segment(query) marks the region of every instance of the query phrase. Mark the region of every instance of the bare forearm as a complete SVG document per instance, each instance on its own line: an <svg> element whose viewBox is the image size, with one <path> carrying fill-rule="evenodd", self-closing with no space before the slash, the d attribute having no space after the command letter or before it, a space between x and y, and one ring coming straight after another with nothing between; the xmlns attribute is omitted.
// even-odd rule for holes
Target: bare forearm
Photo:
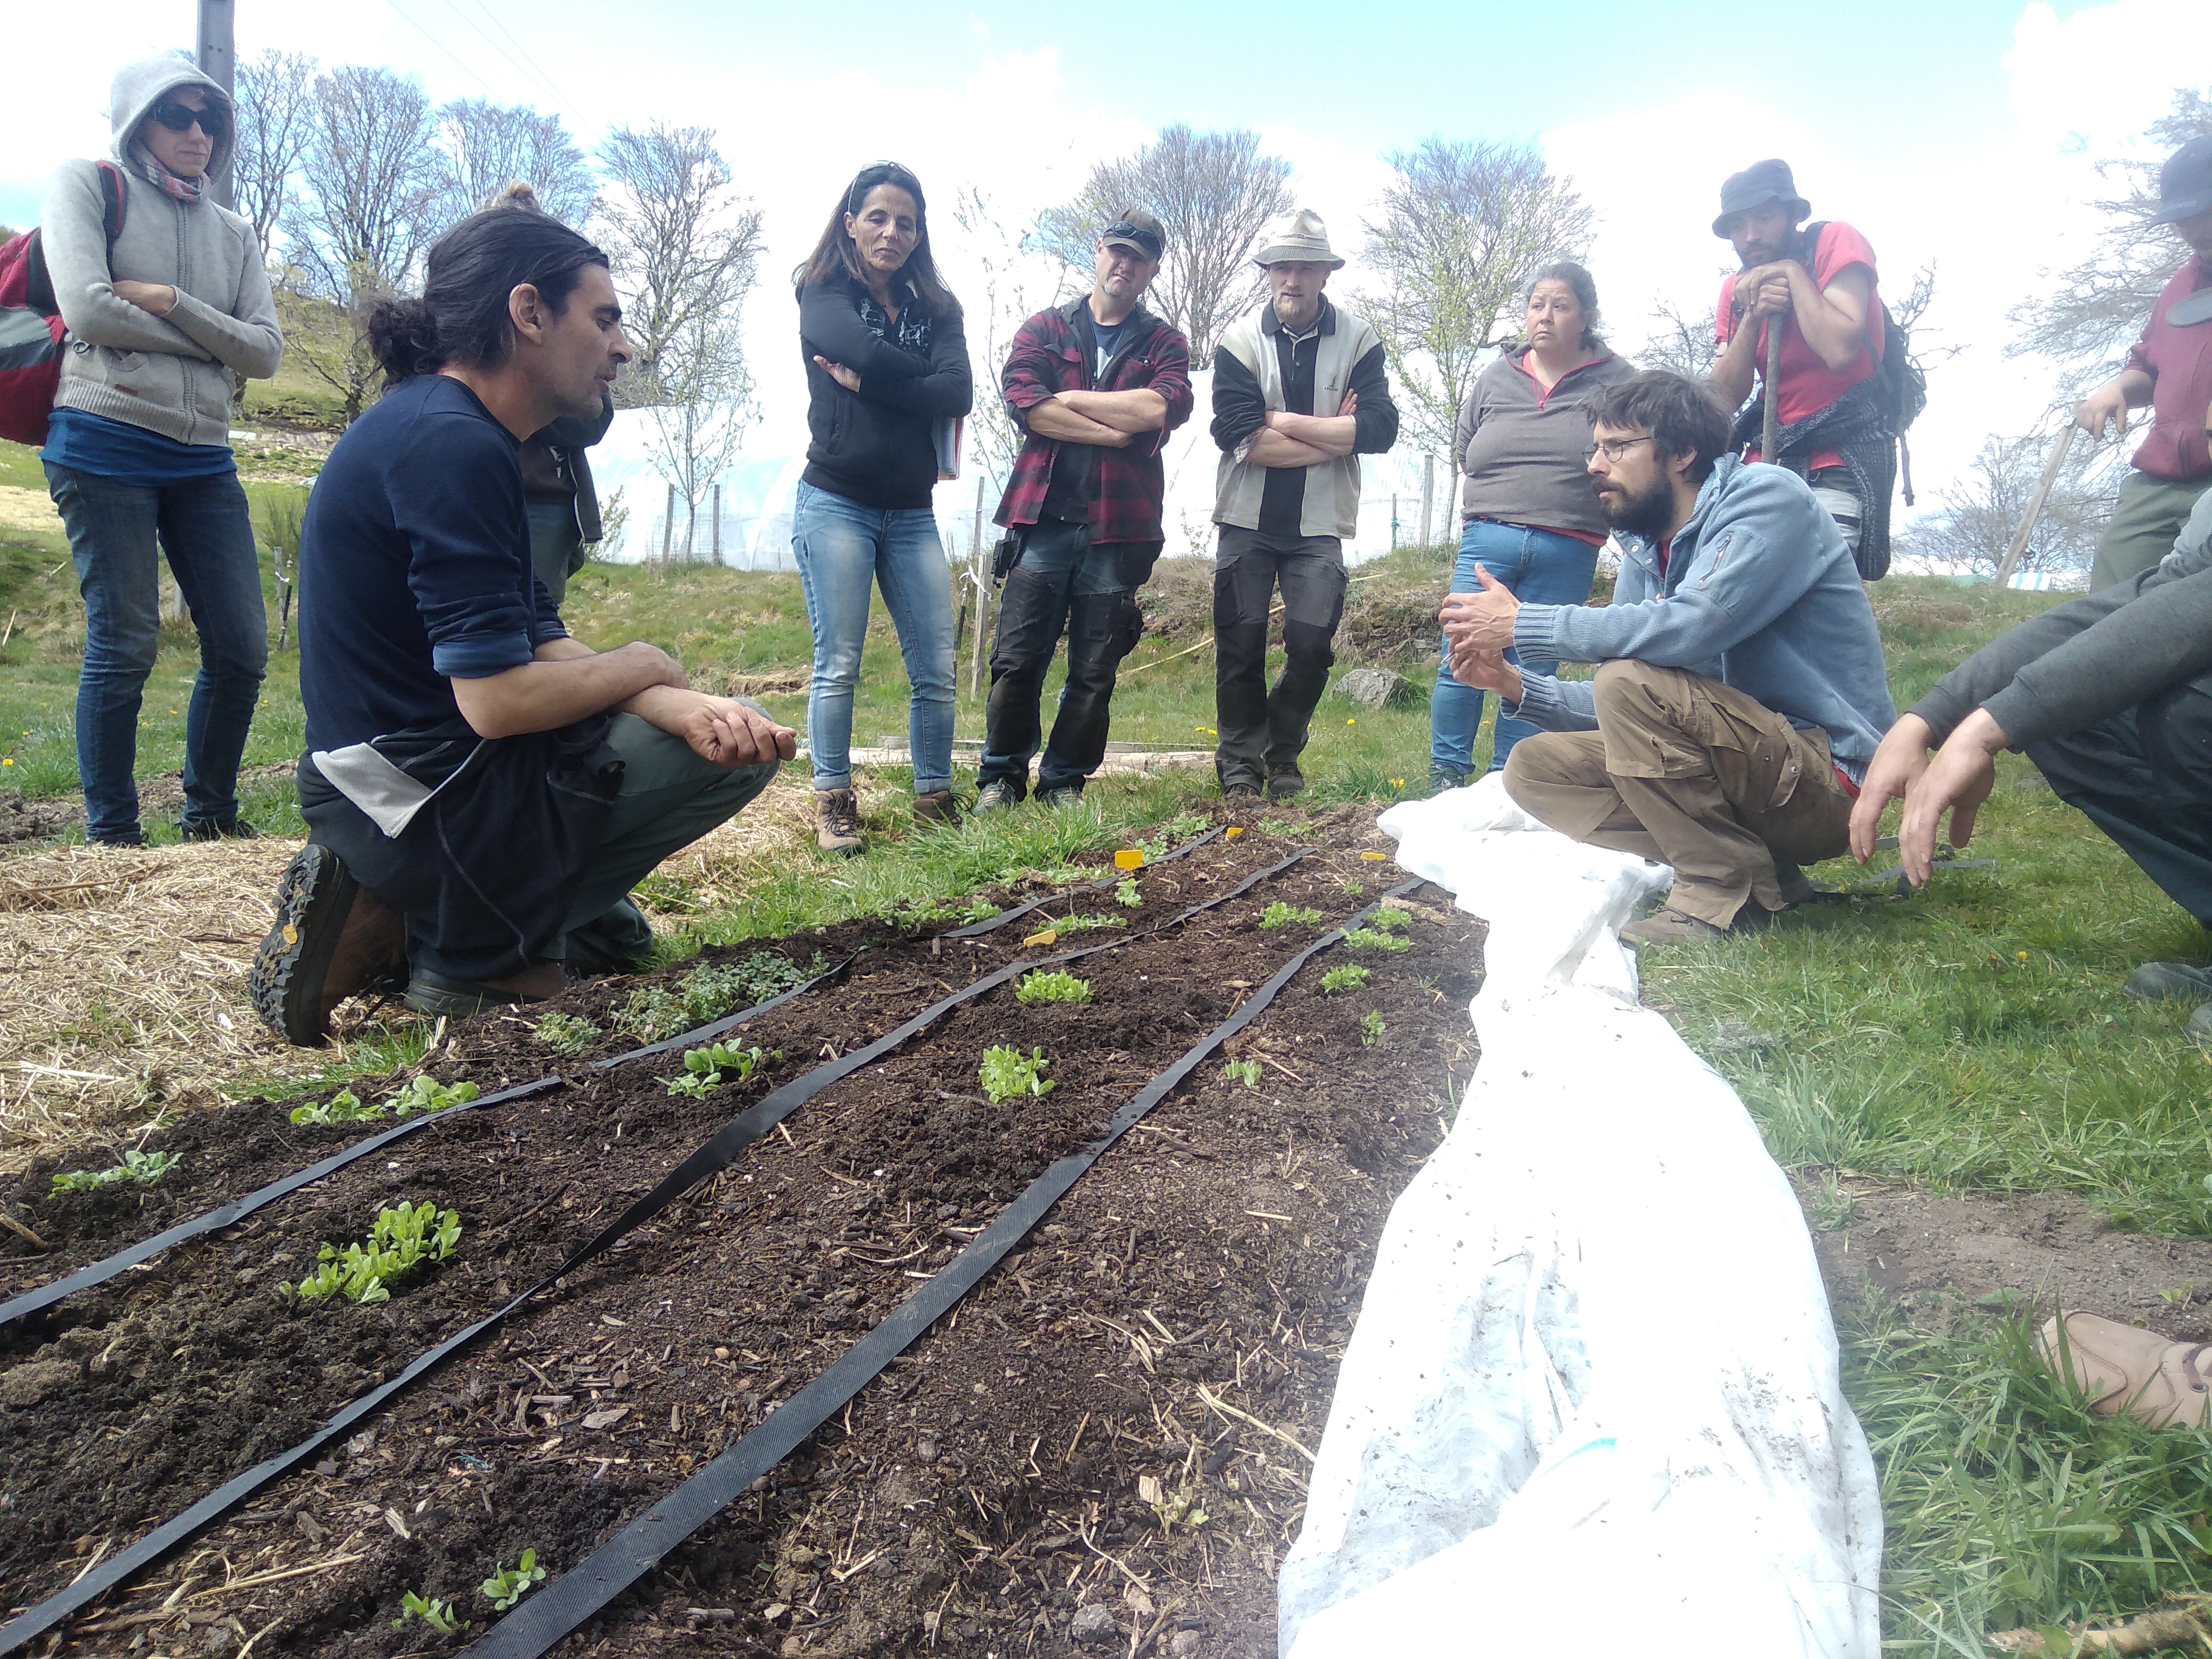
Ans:
<svg viewBox="0 0 2212 1659"><path fill-rule="evenodd" d="M1167 415L1167 403L1158 392L1141 388L1118 392L1072 390L1056 394L1054 400L1081 416L1120 431L1132 434L1158 430L1164 424Z"/></svg>
<svg viewBox="0 0 2212 1659"><path fill-rule="evenodd" d="M1273 430L1334 458L1352 453L1357 440L1357 416L1319 416L1279 411L1268 420Z"/></svg>
<svg viewBox="0 0 2212 1659"><path fill-rule="evenodd" d="M1030 408L1025 420L1030 431L1048 439L1104 447L1121 447L1128 443L1128 434L1073 410L1057 395Z"/></svg>
<svg viewBox="0 0 2212 1659"><path fill-rule="evenodd" d="M2108 392L2117 392L2128 407L2141 407L2150 404L2154 396L2154 382L2151 375L2140 369L2130 368L2124 370L2090 395L2094 398Z"/></svg>
<svg viewBox="0 0 2212 1659"><path fill-rule="evenodd" d="M1751 393L1756 362L1757 327L1748 321L1741 323L1712 367L1708 380L1728 410L1740 408Z"/></svg>
<svg viewBox="0 0 2212 1659"><path fill-rule="evenodd" d="M1335 458L1328 453L1268 427L1255 434L1243 458L1248 463L1268 468L1304 467L1324 463Z"/></svg>
<svg viewBox="0 0 2212 1659"><path fill-rule="evenodd" d="M534 661L491 676L450 680L459 711L477 734L489 739L552 730L628 702L647 690L680 683L680 672L658 648L634 643L607 653L593 653L572 639L556 639L538 647Z"/></svg>

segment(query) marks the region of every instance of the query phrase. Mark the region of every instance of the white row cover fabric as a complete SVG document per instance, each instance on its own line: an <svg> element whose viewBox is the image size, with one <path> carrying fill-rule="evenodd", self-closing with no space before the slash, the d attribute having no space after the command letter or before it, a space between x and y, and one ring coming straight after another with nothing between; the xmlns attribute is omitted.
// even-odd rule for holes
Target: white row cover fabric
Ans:
<svg viewBox="0 0 2212 1659"><path fill-rule="evenodd" d="M1878 1659L1881 1512L1865 1437L1839 1391L1838 1346L1809 1237L1794 1195L1734 1091L1638 1000L1635 963L1617 936L1641 899L1672 880L1665 866L1571 842L1521 812L1494 777L1384 814L1402 866L1453 891L1459 908L1489 921L1484 983L1471 1008L1483 1054L1451 1133L1395 1206L1346 1358L1312 1479L1304 1528L1279 1574L1279 1650L1289 1659L1363 1659L1607 1650Z"/></svg>

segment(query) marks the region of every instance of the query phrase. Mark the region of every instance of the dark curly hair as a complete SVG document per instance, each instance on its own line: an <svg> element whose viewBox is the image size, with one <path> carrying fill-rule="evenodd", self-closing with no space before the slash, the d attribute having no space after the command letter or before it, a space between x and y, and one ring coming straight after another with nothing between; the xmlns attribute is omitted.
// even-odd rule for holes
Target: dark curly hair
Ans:
<svg viewBox="0 0 2212 1659"><path fill-rule="evenodd" d="M1657 456L1665 462L1687 455L1693 459L1688 477L1699 484L1711 473L1715 460L1730 447L1730 419L1702 382L1668 370L1645 370L1607 389L1589 405L1592 422L1619 429L1635 429L1651 434Z"/></svg>
<svg viewBox="0 0 2212 1659"><path fill-rule="evenodd" d="M514 337L507 302L514 288L533 285L556 315L563 312L588 265L609 266L608 257L587 239L543 212L514 201L484 210L461 222L439 239L428 252L423 294L419 297L386 297L373 301L364 322L368 340L388 388L409 378L437 371L452 363L474 368L496 368L508 360Z"/></svg>

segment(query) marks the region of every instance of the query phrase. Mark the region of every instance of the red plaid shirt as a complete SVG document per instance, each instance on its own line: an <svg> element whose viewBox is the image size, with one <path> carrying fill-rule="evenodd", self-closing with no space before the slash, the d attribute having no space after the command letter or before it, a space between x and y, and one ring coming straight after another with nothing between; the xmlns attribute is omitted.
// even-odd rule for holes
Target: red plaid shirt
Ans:
<svg viewBox="0 0 2212 1659"><path fill-rule="evenodd" d="M1188 420L1194 407L1187 341L1181 332L1139 306L1124 324L1128 331L1103 385L1093 385L1093 362L1077 324L1087 300L1080 297L1068 305L1036 313L1015 335L1002 375L1003 398L1016 423L1026 428L1027 410L1063 390L1152 390L1167 402L1166 421L1148 443L1140 440L1125 447L1092 447L1093 474L1089 519L1093 543L1161 542L1164 482L1162 453L1168 433ZM1005 526L1036 524L1050 485L1053 465L1064 444L1030 432L1018 457L994 521Z"/></svg>

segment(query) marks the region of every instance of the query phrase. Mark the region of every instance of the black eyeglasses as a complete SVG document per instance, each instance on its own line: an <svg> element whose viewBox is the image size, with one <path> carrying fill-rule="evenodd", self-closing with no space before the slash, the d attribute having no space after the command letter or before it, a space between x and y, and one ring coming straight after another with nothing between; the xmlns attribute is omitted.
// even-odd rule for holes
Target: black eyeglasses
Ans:
<svg viewBox="0 0 2212 1659"><path fill-rule="evenodd" d="M1619 460L1631 449L1638 445L1652 441L1652 434L1632 438L1595 441L1584 453L1585 466L1601 453L1609 464Z"/></svg>
<svg viewBox="0 0 2212 1659"><path fill-rule="evenodd" d="M165 100L157 103L151 112L152 117L168 131L179 133L186 132L197 123L204 135L212 140L222 137L228 128L227 118L219 106L198 109L173 100Z"/></svg>

